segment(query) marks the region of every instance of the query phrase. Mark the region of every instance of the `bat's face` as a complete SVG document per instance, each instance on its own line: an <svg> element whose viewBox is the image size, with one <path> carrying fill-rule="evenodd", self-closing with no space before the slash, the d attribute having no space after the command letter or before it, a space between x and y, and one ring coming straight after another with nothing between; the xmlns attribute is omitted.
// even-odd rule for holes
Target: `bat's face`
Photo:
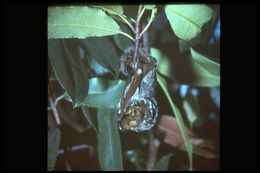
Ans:
<svg viewBox="0 0 260 173"><path fill-rule="evenodd" d="M158 115L158 108L155 99L153 98L148 99L138 98L134 97L134 98L130 100L128 104L129 104L127 108L119 122L119 128L124 131L127 130L132 130L137 132L141 131L148 130L153 127L156 122L156 119Z"/></svg>
<svg viewBox="0 0 260 173"><path fill-rule="evenodd" d="M145 108L143 106L139 106L138 105L130 107L129 107L127 111L124 114L120 122L121 129L128 130L132 129L130 128L134 128L138 127L143 118L145 114Z"/></svg>

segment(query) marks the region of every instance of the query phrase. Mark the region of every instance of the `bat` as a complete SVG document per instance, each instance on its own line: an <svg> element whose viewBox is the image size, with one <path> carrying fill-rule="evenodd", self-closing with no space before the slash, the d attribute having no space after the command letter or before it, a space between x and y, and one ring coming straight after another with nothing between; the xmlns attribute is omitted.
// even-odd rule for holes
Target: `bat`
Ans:
<svg viewBox="0 0 260 173"><path fill-rule="evenodd" d="M124 75L128 76L128 83L125 89L124 93L117 106L117 119L119 123L119 129L123 131L132 130L138 132L148 130L153 127L156 122L156 119L158 115L158 108L157 103L154 97L154 93L156 81L156 59L149 54L145 53L143 49L139 48L138 57L138 61L137 65L133 62L134 52L134 47L130 47L124 51L120 59L120 70Z"/></svg>

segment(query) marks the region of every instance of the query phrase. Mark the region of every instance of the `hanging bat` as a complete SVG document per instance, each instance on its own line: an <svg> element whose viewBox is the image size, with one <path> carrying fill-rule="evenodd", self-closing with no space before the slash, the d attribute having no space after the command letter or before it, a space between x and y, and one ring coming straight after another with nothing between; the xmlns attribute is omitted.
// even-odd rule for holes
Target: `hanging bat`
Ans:
<svg viewBox="0 0 260 173"><path fill-rule="evenodd" d="M120 70L124 75L128 76L128 84L126 88L122 97L117 106L117 118L119 125L120 130L132 130L137 132L141 131L148 130L153 127L156 122L156 118L158 115L158 108L157 103L154 97L154 93L156 81L156 59L148 54L144 52L144 50L140 48L138 54L138 61L135 65L133 61L134 53L134 47L129 47L131 48L126 49L121 57L120 62Z"/></svg>

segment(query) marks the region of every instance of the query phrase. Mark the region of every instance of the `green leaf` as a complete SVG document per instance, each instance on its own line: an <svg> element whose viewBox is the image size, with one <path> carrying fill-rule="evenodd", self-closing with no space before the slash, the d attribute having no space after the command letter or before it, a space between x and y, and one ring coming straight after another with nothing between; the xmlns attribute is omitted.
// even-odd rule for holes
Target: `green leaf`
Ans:
<svg viewBox="0 0 260 173"><path fill-rule="evenodd" d="M79 55L78 47L79 43L74 39L70 39L65 41L60 39L48 39L48 51L50 60L54 70L56 76L60 84L65 90L71 98L73 103L74 108L78 106L83 102L87 95L88 87L88 75L87 70L84 65Z"/></svg>
<svg viewBox="0 0 260 173"><path fill-rule="evenodd" d="M83 113L86 118L96 132L98 129L97 130L98 126L97 123L97 119L96 115L92 114L94 113L90 111L91 108L85 106L81 106L82 110Z"/></svg>
<svg viewBox="0 0 260 173"><path fill-rule="evenodd" d="M53 133L52 133L48 139L48 171L50 171L54 170L55 166L56 160L58 153L60 143L61 133L59 129L57 128L56 128Z"/></svg>
<svg viewBox="0 0 260 173"><path fill-rule="evenodd" d="M128 26L133 28L132 22L128 17L123 14L124 13L123 10L122 6L118 5L109 5L105 6L93 6L100 9L101 9L109 14L111 17L117 21L122 22L128 25ZM124 32L122 32L120 33L128 37L129 38L133 41L134 41L134 38L132 37L128 34Z"/></svg>
<svg viewBox="0 0 260 173"><path fill-rule="evenodd" d="M179 50L181 54L187 50L188 50L192 47L196 46L201 40L202 39L198 36L192 39L187 41L179 39Z"/></svg>
<svg viewBox="0 0 260 173"><path fill-rule="evenodd" d="M168 154L160 158L160 160L158 160L154 168L155 171L167 171L168 169L169 162L170 158L174 155L171 153Z"/></svg>
<svg viewBox="0 0 260 173"><path fill-rule="evenodd" d="M48 7L48 38L76 38L83 39L87 37L112 35L116 34L121 33L120 29L116 22L109 16L108 16L101 10L87 7L87 6L68 6L64 7Z"/></svg>
<svg viewBox="0 0 260 173"><path fill-rule="evenodd" d="M193 49L191 47L191 55L194 61L191 64L193 68L196 75L196 81L194 81L194 85L207 87L220 86L220 65L217 63L211 60L200 54Z"/></svg>
<svg viewBox="0 0 260 173"><path fill-rule="evenodd" d="M195 61L199 64L205 69L213 75L218 76L220 76L220 64L217 63L202 55L194 50L195 49L190 48L191 54L191 55Z"/></svg>
<svg viewBox="0 0 260 173"><path fill-rule="evenodd" d="M191 64L193 69L194 69L195 75L194 80L189 82L191 83L190 84L194 86L208 87L219 86L220 84L220 76L217 76L213 75L209 72L203 67L199 64L194 62L194 63Z"/></svg>
<svg viewBox="0 0 260 173"><path fill-rule="evenodd" d="M129 39L120 34L115 34L117 35L113 35L113 38L117 47L124 51L126 49L131 46L133 46L134 43ZM130 35L131 35L131 31L130 30L126 25L120 24L119 23L121 30L122 28L122 31L129 34Z"/></svg>
<svg viewBox="0 0 260 173"><path fill-rule="evenodd" d="M168 77L176 82L181 84L185 84L193 86L206 87L219 86L220 84L220 76L218 75L214 75L219 71L219 67L216 62L215 66L214 63L209 63L207 59L199 57L196 54L196 58L188 57L173 56L170 58L164 54L160 52L160 50L153 48L151 48L151 55L157 59L157 72L167 77ZM207 61L204 63L202 62Z"/></svg>
<svg viewBox="0 0 260 173"><path fill-rule="evenodd" d="M122 80L113 81L100 78L93 78L89 80L89 88L88 95L84 101L83 104L90 107L103 108L115 108L123 94L126 84L126 82Z"/></svg>
<svg viewBox="0 0 260 173"><path fill-rule="evenodd" d="M91 37L80 41L83 48L90 57L94 59L101 65L110 71L115 76L113 77L117 77L119 73L119 57L116 51L115 45L112 42L109 38L110 37L103 37L99 38L95 37Z"/></svg>
<svg viewBox="0 0 260 173"><path fill-rule="evenodd" d="M180 112L178 108L174 103L171 98L167 84L166 80L159 74L157 74L157 78L158 82L165 94L171 106L172 110L173 111L177 122L181 132L188 155L190 168L191 171L193 167L192 164L192 157L193 147L190 140L189 139L187 133L187 128L184 123L183 119Z"/></svg>
<svg viewBox="0 0 260 173"><path fill-rule="evenodd" d="M118 5L105 5L101 6L92 6L95 7L102 9L104 11L109 13L110 14L122 16L125 14L123 14L123 10L122 6Z"/></svg>
<svg viewBox="0 0 260 173"><path fill-rule="evenodd" d="M165 10L167 18L168 19L173 30L177 37L184 40L190 40L195 37L201 32L203 25L209 21L212 17L212 9L208 7L205 5L193 4L195 5L188 5L184 4L186 5L167 5L165 6Z"/></svg>
<svg viewBox="0 0 260 173"><path fill-rule="evenodd" d="M122 156L121 145L118 127L116 119L116 110L114 109L98 109L97 120L98 118L98 151L99 161L101 168L102 171L122 171L123 169Z"/></svg>
<svg viewBox="0 0 260 173"><path fill-rule="evenodd" d="M154 10L152 9L156 8L156 5L145 5L144 7L149 10Z"/></svg>
<svg viewBox="0 0 260 173"><path fill-rule="evenodd" d="M173 71L171 65L171 63L168 57L159 50L155 48L151 48L150 51L152 56L156 58L157 60L156 68L158 72L159 71L162 74L168 77L173 79Z"/></svg>

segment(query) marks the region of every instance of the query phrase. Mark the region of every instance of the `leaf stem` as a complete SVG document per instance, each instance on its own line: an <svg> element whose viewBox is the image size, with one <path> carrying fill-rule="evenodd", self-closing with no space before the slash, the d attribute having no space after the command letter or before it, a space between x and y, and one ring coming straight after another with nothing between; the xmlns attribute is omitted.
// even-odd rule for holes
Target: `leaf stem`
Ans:
<svg viewBox="0 0 260 173"><path fill-rule="evenodd" d="M65 94L64 94L60 95L60 96L56 98L55 103L54 101L55 107L57 105L59 101L65 97Z"/></svg>
<svg viewBox="0 0 260 173"><path fill-rule="evenodd" d="M146 8L142 5L140 5L138 11L137 17L135 25L135 50L133 59L134 67L136 70L139 60L137 57L138 57L139 48L139 44L140 36L139 38L140 30L140 20Z"/></svg>
<svg viewBox="0 0 260 173"><path fill-rule="evenodd" d="M135 23L137 22L134 20L135 19L130 18L130 20Z"/></svg>
<svg viewBox="0 0 260 173"><path fill-rule="evenodd" d="M137 24L140 25L140 21L143 14L146 9L143 5L140 5L138 11L137 18L135 22L136 26Z"/></svg>
<svg viewBox="0 0 260 173"><path fill-rule="evenodd" d="M143 8L138 16L138 20L140 20L138 21L139 23L141 18L143 14L146 9L144 6Z"/></svg>
<svg viewBox="0 0 260 173"><path fill-rule="evenodd" d="M135 33L135 29L133 25L129 22L125 16L119 15L119 17L123 20L124 20L125 23L130 27L133 32L134 33Z"/></svg>
<svg viewBox="0 0 260 173"><path fill-rule="evenodd" d="M119 34L121 34L127 37L133 41L135 41L135 39L131 36L128 34L124 32L120 31Z"/></svg>
<svg viewBox="0 0 260 173"><path fill-rule="evenodd" d="M148 23L141 33L140 33L139 37L141 38L145 31L148 29L152 22L155 16L156 10L152 10L150 19Z"/></svg>

